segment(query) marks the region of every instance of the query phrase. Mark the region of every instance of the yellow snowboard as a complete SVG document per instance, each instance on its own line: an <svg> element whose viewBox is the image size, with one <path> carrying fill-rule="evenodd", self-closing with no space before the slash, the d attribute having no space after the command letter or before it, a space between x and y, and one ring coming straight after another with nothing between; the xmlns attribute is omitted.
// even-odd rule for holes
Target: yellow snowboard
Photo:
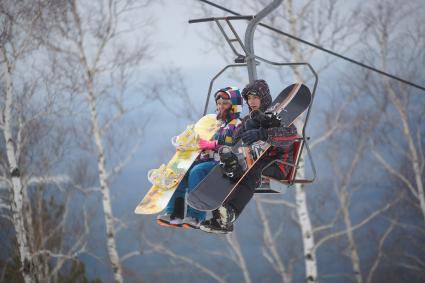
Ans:
<svg viewBox="0 0 425 283"><path fill-rule="evenodd" d="M200 138L206 140L210 140L219 128L220 124L216 119L216 115L210 114L203 117L194 125L189 125L183 133L171 140L177 151L167 165L162 164L158 169L153 169L148 172L148 179L153 185L139 204L135 210L135 214L153 214L161 212L165 208L179 184L193 163L201 152L197 145Z"/></svg>

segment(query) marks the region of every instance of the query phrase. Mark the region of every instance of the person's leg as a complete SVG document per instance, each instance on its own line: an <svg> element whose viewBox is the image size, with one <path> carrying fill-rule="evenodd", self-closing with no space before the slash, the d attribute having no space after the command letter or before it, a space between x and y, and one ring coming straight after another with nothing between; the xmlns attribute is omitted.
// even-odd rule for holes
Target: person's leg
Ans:
<svg viewBox="0 0 425 283"><path fill-rule="evenodd" d="M206 232L210 233L223 234L231 233L233 230L233 223L229 223L228 225L224 225L221 221L220 213L219 209L212 211L213 216L209 219L202 222L199 228L203 231Z"/></svg>
<svg viewBox="0 0 425 283"><path fill-rule="evenodd" d="M177 199L184 199L186 189L187 185L187 178L185 177L180 183L177 188L167 205L164 211L166 213L171 214L173 213L178 215L182 215L182 212L176 211L175 210L175 204Z"/></svg>
<svg viewBox="0 0 425 283"><path fill-rule="evenodd" d="M268 163L260 159L257 163L254 169L251 170L240 183L236 189L232 193L223 205L231 207L234 211L236 218L240 215L246 206L252 198L254 194L255 189L259 186L261 175L262 168Z"/></svg>
<svg viewBox="0 0 425 283"><path fill-rule="evenodd" d="M255 185L254 178L251 176L246 176L246 179L242 181L224 204L234 209L234 211L237 218L240 215L247 204L251 199L253 197L254 191L256 186Z"/></svg>
<svg viewBox="0 0 425 283"><path fill-rule="evenodd" d="M215 166L218 163L214 161L208 161L195 165L189 173L188 178L188 193L190 193L206 176ZM187 212L186 216L188 220L192 220L188 218L196 219L196 225L194 226L199 226L199 223L205 220L206 212L197 210L187 205ZM192 225L188 225L193 228Z"/></svg>
<svg viewBox="0 0 425 283"><path fill-rule="evenodd" d="M185 176L178 186L176 190L167 205L165 209L163 214L158 215L157 220L157 224L164 226L180 226L184 217L184 201L185 193L187 186L187 176Z"/></svg>
<svg viewBox="0 0 425 283"><path fill-rule="evenodd" d="M253 196L255 188L258 186L261 174L261 170L267 163L260 160L260 163L256 165L256 169L251 170L229 197L227 201L213 213L213 218L203 222L200 227L200 230L211 233L228 233L233 231L233 223L241 213Z"/></svg>

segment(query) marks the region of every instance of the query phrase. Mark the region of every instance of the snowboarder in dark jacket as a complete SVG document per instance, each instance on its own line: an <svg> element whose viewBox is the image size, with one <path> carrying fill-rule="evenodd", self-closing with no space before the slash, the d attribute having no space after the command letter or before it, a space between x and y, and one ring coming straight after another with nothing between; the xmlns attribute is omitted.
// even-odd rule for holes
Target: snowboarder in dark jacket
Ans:
<svg viewBox="0 0 425 283"><path fill-rule="evenodd" d="M258 119L254 119L252 113L259 111L258 113L264 113L271 104L272 99L268 85L264 80L257 80L243 88L242 96L249 106L250 114L245 117L242 122L242 126L234 133L234 143L241 139L246 144L250 145L260 140L268 142L272 146L263 158L257 162L256 170L251 170L221 207L214 211L211 219L202 222L200 229L206 232L215 233L228 233L233 231L233 223L242 212L245 207L253 196L255 189L260 185L261 179L261 174L281 180L286 178L291 168L291 166L284 163L293 164L293 146L294 142L298 137L296 127L292 125L288 127L281 125L279 120L273 122L267 125L260 123ZM275 160L279 160L286 163L272 162Z"/></svg>

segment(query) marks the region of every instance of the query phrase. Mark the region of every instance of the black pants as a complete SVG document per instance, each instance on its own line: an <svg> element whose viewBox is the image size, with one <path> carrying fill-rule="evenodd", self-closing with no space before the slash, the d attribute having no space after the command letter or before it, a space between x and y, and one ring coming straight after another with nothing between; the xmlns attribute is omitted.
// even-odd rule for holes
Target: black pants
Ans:
<svg viewBox="0 0 425 283"><path fill-rule="evenodd" d="M255 189L260 185L261 173L263 170L263 175L272 177L278 179L285 179L284 173L280 169L276 163L274 163L270 166L268 166L271 161L269 160L259 160L247 175L229 197L225 204L231 206L234 210L237 218L241 214L243 210L253 196ZM265 169L263 168L268 167Z"/></svg>

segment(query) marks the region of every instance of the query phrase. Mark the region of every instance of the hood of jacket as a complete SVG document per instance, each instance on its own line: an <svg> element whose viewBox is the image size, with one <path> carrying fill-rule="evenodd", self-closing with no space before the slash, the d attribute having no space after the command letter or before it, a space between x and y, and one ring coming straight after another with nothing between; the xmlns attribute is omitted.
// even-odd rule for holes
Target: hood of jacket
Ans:
<svg viewBox="0 0 425 283"><path fill-rule="evenodd" d="M272 102L272 98L270 92L267 82L264 80L255 80L254 82L249 84L243 89L242 94L242 95L244 99L248 105L250 112L251 110L250 106L249 108L248 100L248 96L251 94L257 95L260 98L261 102L260 111L264 112L269 108Z"/></svg>
<svg viewBox="0 0 425 283"><path fill-rule="evenodd" d="M230 117L227 118L228 121L234 120L239 118L242 111L243 100L239 89L235 87L224 87L226 88L219 89L214 95L215 101L217 101L217 97L218 93L223 92L227 94L229 99L231 100L232 106L230 110Z"/></svg>

